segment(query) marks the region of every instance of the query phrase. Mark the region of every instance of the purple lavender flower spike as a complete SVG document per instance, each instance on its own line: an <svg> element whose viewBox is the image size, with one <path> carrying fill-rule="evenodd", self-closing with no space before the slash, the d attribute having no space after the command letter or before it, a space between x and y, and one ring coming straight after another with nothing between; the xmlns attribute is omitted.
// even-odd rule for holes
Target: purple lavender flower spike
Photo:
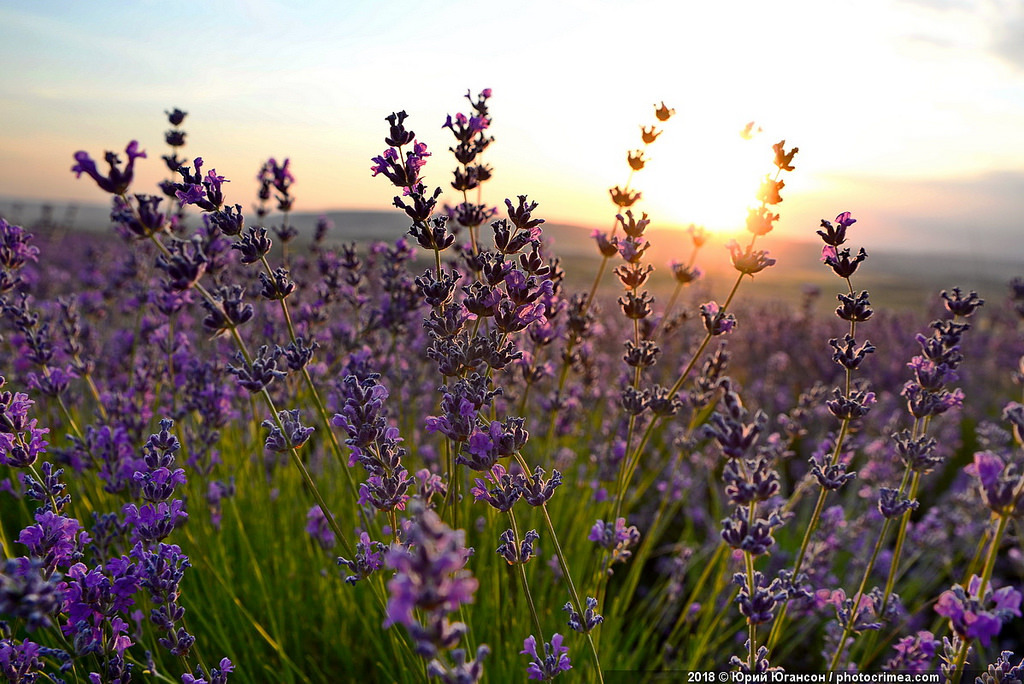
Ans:
<svg viewBox="0 0 1024 684"><path fill-rule="evenodd" d="M528 531L517 548L514 537L513 530L509 529L500 535L500 539L503 543L497 547L496 552L504 558L509 565L525 564L535 556L534 549L534 545L539 539L539 534L534 530Z"/></svg>
<svg viewBox="0 0 1024 684"><path fill-rule="evenodd" d="M485 644L481 644L477 649L474 659L468 661L465 649L459 648L452 650L450 656L453 663L448 665L439 659L432 660L427 666L427 673L428 677L440 679L444 684L475 684L480 681L484 674L483 661L491 652L489 647Z"/></svg>
<svg viewBox="0 0 1024 684"><path fill-rule="evenodd" d="M914 673L930 672L934 670L933 663L939 644L931 632L922 630L913 635L900 639L894 647L895 654L886 665L886 669L892 671L904 671Z"/></svg>
<svg viewBox="0 0 1024 684"><path fill-rule="evenodd" d="M319 505L315 505L307 512L307 523L305 529L307 533L313 540L317 542L322 549L327 550L332 548L336 545L337 541L333 532L330 528L324 515Z"/></svg>
<svg viewBox="0 0 1024 684"><path fill-rule="evenodd" d="M145 504L141 508L133 504L126 504L122 510L126 523L132 526L132 537L134 541L143 542L160 542L172 533L175 528L183 525L188 518L188 514L184 509L184 501L180 499L174 499L169 502L163 501L153 504Z"/></svg>
<svg viewBox="0 0 1024 684"><path fill-rule="evenodd" d="M568 647L562 645L563 641L562 635L555 633L552 637L550 642L543 645L544 649L543 658L538 654L536 646L536 639L532 634L524 640L522 654L530 656L532 661L527 667L528 679L542 681L552 681L559 673L573 669L568 654Z"/></svg>
<svg viewBox="0 0 1024 684"><path fill-rule="evenodd" d="M732 313L722 313L720 307L717 303L712 301L701 305L700 312L706 331L711 335L715 336L729 333L735 328L736 320Z"/></svg>
<svg viewBox="0 0 1024 684"><path fill-rule="evenodd" d="M115 153L107 152L104 158L110 168L106 176L101 175L94 161L87 152L81 151L75 153L74 158L77 162L71 169L79 179L83 172L91 177L103 191L116 195L122 195L126 193L133 179L134 163L137 158L146 158L145 152L138 150L138 142L133 140L128 145L125 150L128 160L124 168L121 168L121 161Z"/></svg>
<svg viewBox="0 0 1024 684"><path fill-rule="evenodd" d="M384 566L384 556L387 549L386 545L380 542L372 541L366 532L361 532L360 540L356 545L356 553L353 561L341 557L337 559L338 564L348 567L354 574L345 577L345 582L353 585L360 580L367 577Z"/></svg>
<svg viewBox="0 0 1024 684"><path fill-rule="evenodd" d="M17 541L27 547L30 554L41 559L48 573L60 567L67 567L79 558L82 546L90 540L77 519L65 517L48 510L39 510L35 516L36 524L24 528L19 535Z"/></svg>
<svg viewBox="0 0 1024 684"><path fill-rule="evenodd" d="M981 591L982 579L973 574L966 588L957 584L940 596L935 608L936 613L948 618L951 630L964 639L978 639L982 646L987 647L993 638L999 634L1003 623L1008 622L1014 617L1020 617L1022 594L1011 586L1006 586L994 591L990 583L986 584L983 595Z"/></svg>
<svg viewBox="0 0 1024 684"><path fill-rule="evenodd" d="M1017 464L1006 464L998 454L990 451L982 451L975 454L973 463L966 470L977 477L981 486L982 500L992 511L1000 515L1011 515L1024 504L1018 495L1022 475Z"/></svg>
<svg viewBox="0 0 1024 684"><path fill-rule="evenodd" d="M386 557L387 566L395 570L395 574L388 584L390 595L384 627L399 624L405 625L415 643L416 651L427 657L434 657L438 652L455 647L466 628L462 623L449 623L447 616L458 610L460 605L471 602L479 583L465 567L472 550L464 547L464 532L449 529L435 513L416 502L413 506L413 517L406 533L406 545L393 545ZM420 624L417 614L425 621Z"/></svg>
<svg viewBox="0 0 1024 684"><path fill-rule="evenodd" d="M0 217L0 268L12 272L20 270L27 262L38 262L39 248L28 244L33 235L20 226L10 224Z"/></svg>
<svg viewBox="0 0 1024 684"><path fill-rule="evenodd" d="M776 260L767 256L768 252L763 250L755 250L749 245L744 249L734 240L727 244L734 268L738 271L743 274L752 276L769 267L775 265Z"/></svg>
<svg viewBox="0 0 1024 684"><path fill-rule="evenodd" d="M586 597L586 607L582 616L574 609L571 602L567 602L563 607L563 611L569 613L568 624L572 630L579 632L584 633L590 632L604 621L603 616L597 613L596 610L598 603L596 598L592 597Z"/></svg>
<svg viewBox="0 0 1024 684"><path fill-rule="evenodd" d="M182 673L182 684L227 684L228 679L228 675L232 673L234 669L232 662L227 658L222 658L219 662L218 667L211 667L209 673L206 673L201 666L197 670L192 673Z"/></svg>
<svg viewBox="0 0 1024 684"><path fill-rule="evenodd" d="M607 565L607 574L613 574L612 565L616 563L625 562L633 555L631 549L639 543L640 537L639 530L634 526L627 527L625 518L619 517L612 523L601 520L597 520L588 534L588 539L611 552Z"/></svg>
<svg viewBox="0 0 1024 684"><path fill-rule="evenodd" d="M475 478L475 486L470 490L476 501L484 501L500 511L505 512L509 511L523 494L525 479L520 473L508 474L505 468L500 464L495 464L486 474L486 479Z"/></svg>
<svg viewBox="0 0 1024 684"><path fill-rule="evenodd" d="M37 557L8 558L0 571L0 614L25 620L25 626L28 631L49 627L54 624L52 618L62 609L64 601L64 588L61 584L62 576L59 572L47 575L41 559Z"/></svg>
<svg viewBox="0 0 1024 684"><path fill-rule="evenodd" d="M262 422L262 427L267 427L270 431L265 441L265 447L269 452L282 453L301 447L309 438L316 428L302 425L299 419L299 409L283 410L278 412L278 421L283 425L284 431L274 422L268 419Z"/></svg>

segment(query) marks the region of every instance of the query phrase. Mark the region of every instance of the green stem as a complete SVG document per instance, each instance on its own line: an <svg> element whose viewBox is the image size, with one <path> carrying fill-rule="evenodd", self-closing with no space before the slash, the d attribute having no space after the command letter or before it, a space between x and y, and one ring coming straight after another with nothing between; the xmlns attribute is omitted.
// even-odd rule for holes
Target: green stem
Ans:
<svg viewBox="0 0 1024 684"><path fill-rule="evenodd" d="M1010 518L1009 514L999 513L999 522L991 543L984 568L978 593L978 597L983 597L990 582L999 548ZM962 637L962 643L955 662L955 672L952 684L958 684L962 677L967 655L972 639Z"/></svg>
<svg viewBox="0 0 1024 684"><path fill-rule="evenodd" d="M542 643L546 643L543 633L543 630L528 583L524 563L518 562L515 564L524 592L535 628L539 639ZM513 511L509 508L508 515L513 533L514 550L517 554L520 547L520 537L517 522Z"/></svg>
<svg viewBox="0 0 1024 684"><path fill-rule="evenodd" d="M585 604L581 601L572 578L571 572L557 537L546 503L543 503L541 508L548 531L551 536L556 555L568 587L575 608L579 615L583 616L585 612ZM604 680L597 649L591 634L587 631L586 636L595 664L598 680L603 684ZM528 465L520 454L516 453L515 457L525 472L530 472Z"/></svg>

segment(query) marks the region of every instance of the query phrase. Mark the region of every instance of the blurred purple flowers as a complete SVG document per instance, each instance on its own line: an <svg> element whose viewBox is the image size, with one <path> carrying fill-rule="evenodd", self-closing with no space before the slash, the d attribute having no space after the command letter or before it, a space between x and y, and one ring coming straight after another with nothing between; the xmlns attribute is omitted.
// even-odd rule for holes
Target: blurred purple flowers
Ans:
<svg viewBox="0 0 1024 684"><path fill-rule="evenodd" d="M1014 617L1021 617L1021 593L1009 585L994 591L990 583L986 583L982 594L983 580L973 574L966 587L957 584L940 596L935 608L937 613L949 619L950 628L960 637L968 640L976 639L985 647L998 635L1003 624Z"/></svg>

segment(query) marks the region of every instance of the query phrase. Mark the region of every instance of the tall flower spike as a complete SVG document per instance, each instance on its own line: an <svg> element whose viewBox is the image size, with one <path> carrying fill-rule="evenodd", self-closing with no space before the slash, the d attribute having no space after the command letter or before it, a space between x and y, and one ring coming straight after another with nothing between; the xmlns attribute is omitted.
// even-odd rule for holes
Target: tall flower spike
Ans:
<svg viewBox="0 0 1024 684"><path fill-rule="evenodd" d="M94 161L86 151L79 151L74 154L75 164L71 169L78 178L84 173L92 178L102 190L114 195L122 195L126 193L133 179L134 163L137 158L146 158L146 152L138 150L138 142L133 140L126 146L125 153L128 159L126 165L122 169L120 159L115 153L107 151L104 158L109 168L107 175L101 175Z"/></svg>

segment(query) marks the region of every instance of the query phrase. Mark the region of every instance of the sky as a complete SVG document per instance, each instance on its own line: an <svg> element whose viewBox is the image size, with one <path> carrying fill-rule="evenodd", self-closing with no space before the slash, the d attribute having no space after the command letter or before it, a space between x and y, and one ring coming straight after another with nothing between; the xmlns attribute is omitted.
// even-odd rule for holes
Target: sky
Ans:
<svg viewBox="0 0 1024 684"><path fill-rule="evenodd" d="M70 173L73 152L84 149L97 158L136 139L150 156L139 162L135 192L151 192L165 173L165 109L187 110L185 152L228 178L228 201L253 205L258 167L267 157L291 158L297 210L387 209L395 192L382 177L371 178L370 159L385 150L386 115L405 109L409 125L433 153L425 170L427 184L447 187L456 164L448 149L454 139L442 126L447 114L470 111L464 94L490 88L493 144L482 159L496 170L482 197L492 205L524 193L540 203L536 214L552 221L608 228L615 219L607 189L630 179L625 153L640 146L640 126L654 124L654 105L663 102L677 111L647 153L648 165L631 179L654 226L701 224L722 235L738 231L761 178L771 170L771 144L783 139L801 149L786 180L778 232L787 237L813 239L819 220L850 210L859 221L851 238L869 248L992 255L1024 261L1024 5L1018 0L805 0L688 2L684 0L344 1L221 0L176 7L163 2L0 1L0 196L17 198L103 203L105 199L95 185ZM747 141L738 134L750 120L764 131Z"/></svg>

